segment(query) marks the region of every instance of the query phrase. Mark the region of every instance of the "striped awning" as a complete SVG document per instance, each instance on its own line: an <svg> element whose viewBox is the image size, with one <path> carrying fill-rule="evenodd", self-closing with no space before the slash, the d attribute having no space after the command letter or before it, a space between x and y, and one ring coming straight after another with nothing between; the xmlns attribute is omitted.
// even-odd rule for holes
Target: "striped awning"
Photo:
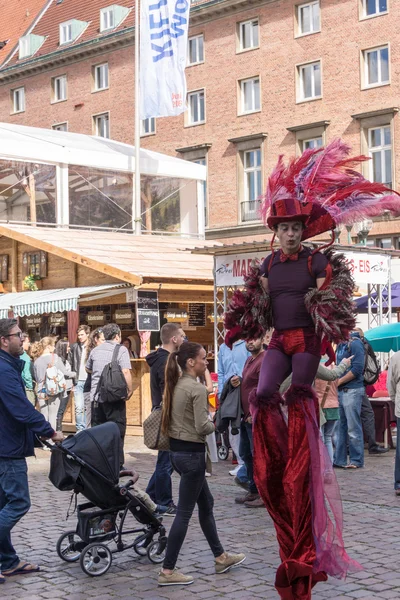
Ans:
<svg viewBox="0 0 400 600"><path fill-rule="evenodd" d="M14 313L14 316L24 317L25 316L68 311L77 309L80 298L91 297L95 303L93 296L100 295L104 292L130 287L129 284L119 283L100 286L96 286L56 289L50 290L31 291L15 293L9 293L0 295L0 318L7 318L10 310Z"/></svg>

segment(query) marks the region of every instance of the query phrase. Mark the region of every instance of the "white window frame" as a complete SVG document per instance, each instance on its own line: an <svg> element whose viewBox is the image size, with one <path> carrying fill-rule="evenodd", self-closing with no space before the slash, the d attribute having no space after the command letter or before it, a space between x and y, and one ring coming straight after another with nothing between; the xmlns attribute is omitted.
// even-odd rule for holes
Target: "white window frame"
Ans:
<svg viewBox="0 0 400 600"><path fill-rule="evenodd" d="M245 115L255 113L261 111L261 76L255 76L253 77L240 80L239 79L240 109L239 115ZM244 92L245 84L249 83L253 81L252 92L252 102L253 108L249 110L245 110L245 96ZM259 107L256 109L255 84L258 80L259 98Z"/></svg>
<svg viewBox="0 0 400 600"><path fill-rule="evenodd" d="M188 39L187 54L187 66L192 66L204 63L205 61L205 57L204 59L205 54L204 35L205 34L200 34L198 35L189 37ZM193 62L190 62L190 42L195 42L196 44L196 52L197 60ZM199 44L198 40L202 38L202 45L203 55L201 59L199 57L200 53L199 48Z"/></svg>
<svg viewBox="0 0 400 600"><path fill-rule="evenodd" d="M385 11L380 11L379 8L379 0L375 0L376 12L369 15L367 13L367 0L360 0L360 19L364 20L365 19L369 19L379 17L379 16L388 14L389 10L389 1L391 0L386 0L387 4L387 7Z"/></svg>
<svg viewBox="0 0 400 600"><path fill-rule="evenodd" d="M66 101L68 97L67 82L67 77L64 73L64 75L60 75L52 78L52 103L56 103L64 101ZM60 80L64 80L65 82L64 88L65 92L65 97L59 98L57 96L57 81L59 81Z"/></svg>
<svg viewBox="0 0 400 600"><path fill-rule="evenodd" d="M140 125L141 130L140 135L141 137L145 137L153 135L157 134L156 133L156 119L155 117L151 117L146 119L141 120ZM149 122L150 128L149 126L149 131L145 131L145 122ZM151 125L153 122L153 128Z"/></svg>
<svg viewBox="0 0 400 600"><path fill-rule="evenodd" d="M238 43L237 52L246 52L260 47L260 30L259 19L257 16L256 18L245 20L247 21L242 21L238 23L238 31L237 29ZM257 22L258 36L258 43L255 45L254 40L253 30L252 28L251 41L251 45L247 47L243 47L244 37L244 27L249 24L253 24Z"/></svg>
<svg viewBox="0 0 400 600"><path fill-rule="evenodd" d="M96 92L105 90L109 89L109 67L108 62L93 66L93 71L94 87L93 91ZM107 85L100 87L99 82L100 84L102 78L107 80Z"/></svg>
<svg viewBox="0 0 400 600"><path fill-rule="evenodd" d="M187 126L194 126L206 123L206 102L205 87L194 91L188 92L187 97L187 103L188 107L187 116ZM201 103L200 95L203 94L204 112L204 116L203 120L193 121L192 119L191 102L191 98L198 96L197 102L198 106L198 113L200 117L201 111L200 109Z"/></svg>
<svg viewBox="0 0 400 600"><path fill-rule="evenodd" d="M19 59L22 59L26 57L30 56L30 40L29 35L28 35L21 37L19 40Z"/></svg>
<svg viewBox="0 0 400 600"><path fill-rule="evenodd" d="M93 116L93 124L94 134L99 137L103 137L105 139L110 139L110 115L109 111L108 111L94 115ZM100 119L107 116L108 122L108 127L107 125L108 131L107 130L108 136L104 136L100 135L99 131Z"/></svg>
<svg viewBox="0 0 400 600"><path fill-rule="evenodd" d="M100 10L100 32L109 31L113 30L116 26L115 19L115 13L113 5ZM109 15L107 14L111 14L113 23L112 25L104 26L106 20L106 15Z"/></svg>
<svg viewBox="0 0 400 600"><path fill-rule="evenodd" d="M73 41L72 32L72 26L73 20L70 20L63 23L60 23L59 28L59 33L60 45L62 45L70 43ZM70 33L70 38L65 35L66 32Z"/></svg>
<svg viewBox="0 0 400 600"><path fill-rule="evenodd" d="M393 180L394 176L393 167L393 137L391 124L387 123L386 125L380 125L373 127L368 128L367 135L368 151L370 156L372 160L369 161L369 177L370 181L374 181L373 166L373 154L380 153L381 155L381 172L386 174L385 155L385 151L390 149L391 153L391 161L390 165L391 177L391 182L383 182L385 186L390 183L393 188ZM379 146L372 146L372 131L380 129L381 135L381 140L384 139L384 134L383 130L388 128L390 132L390 136L391 140L390 145L384 144L384 143Z"/></svg>
<svg viewBox="0 0 400 600"><path fill-rule="evenodd" d="M324 144L323 135L319 135L321 136L317 136L308 138L301 140L302 141L302 145L303 151L306 150L306 144L309 142L314 142L318 140L321 140L321 144L319 146L318 144L312 147L314 148L311 149L315 149L323 147Z"/></svg>
<svg viewBox="0 0 400 600"><path fill-rule="evenodd" d="M262 149L261 147L256 147L242 151L243 175L243 200L241 204L249 204L254 201L256 204L256 197L253 201L249 197L249 187L247 183L247 177L249 173L256 173L260 172L261 176L260 187L260 192L257 197L260 197L262 193L263 182L262 181L262 166L263 162ZM246 167L246 155L253 152L260 152L260 165L252 167ZM242 211L240 206L240 217L241 223L256 222L260 220L257 216L257 210L254 210L255 219L242 219Z"/></svg>
<svg viewBox="0 0 400 600"><path fill-rule="evenodd" d="M307 63L304 63L296 66L297 75L298 83L298 94L297 103L305 102L310 101L321 99L323 95L322 62L321 59ZM313 95L305 98L304 89L304 83L303 74L307 68L312 67L318 64L320 68L320 87L321 87L319 95L315 94L315 84L314 71L312 71L312 87Z"/></svg>
<svg viewBox="0 0 400 600"><path fill-rule="evenodd" d="M296 37L300 37L317 33L321 32L321 11L320 0L315 0L300 4L295 7L296 11L297 33ZM311 20L311 30L306 32L302 30L301 23L301 12L303 8L315 6L313 5L318 5L319 11L319 25L317 29L312 28L314 27L313 20Z"/></svg>
<svg viewBox="0 0 400 600"><path fill-rule="evenodd" d="M391 78L391 61L390 44L386 44L379 46L362 50L363 72L364 76L363 89L368 89L382 86L390 84ZM373 52L378 52L379 56L377 66L378 64L378 82L374 83L369 83L368 58L368 54ZM381 80L382 72L381 60L380 55L380 51L386 49L387 49L388 53L388 79L384 81Z"/></svg>
<svg viewBox="0 0 400 600"><path fill-rule="evenodd" d="M25 91L25 86L21 86L12 90L11 89L12 97L12 114L16 114L20 113L25 112L26 108ZM18 93L20 97L18 102L22 105L21 106L17 111L16 109L16 97ZM22 96L21 94L22 91Z"/></svg>
<svg viewBox="0 0 400 600"><path fill-rule="evenodd" d="M52 129L54 130L61 131L68 131L68 122L59 122L61 123L56 123L52 125ZM65 128L61 129L57 129L61 126L64 126L65 124Z"/></svg>

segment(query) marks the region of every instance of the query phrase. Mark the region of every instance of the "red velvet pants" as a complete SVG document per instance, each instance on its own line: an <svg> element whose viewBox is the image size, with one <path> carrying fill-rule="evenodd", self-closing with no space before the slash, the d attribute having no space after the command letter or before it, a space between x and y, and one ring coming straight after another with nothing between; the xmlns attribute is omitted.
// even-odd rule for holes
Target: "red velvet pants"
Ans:
<svg viewBox="0 0 400 600"><path fill-rule="evenodd" d="M313 573L316 551L313 535L311 498L310 493L310 447L306 427L306 416L315 421L319 412L318 401L311 387L318 367L319 357L304 352L289 356L277 350L268 350L263 361L256 401L257 405L253 432L254 454L254 478L260 494L275 525L282 563L278 569L275 584L282 600L309 600L311 596L311 588L316 583L327 579L326 573ZM281 408L282 399L278 391L280 385L292 369L292 384L286 395L287 411L287 423Z"/></svg>

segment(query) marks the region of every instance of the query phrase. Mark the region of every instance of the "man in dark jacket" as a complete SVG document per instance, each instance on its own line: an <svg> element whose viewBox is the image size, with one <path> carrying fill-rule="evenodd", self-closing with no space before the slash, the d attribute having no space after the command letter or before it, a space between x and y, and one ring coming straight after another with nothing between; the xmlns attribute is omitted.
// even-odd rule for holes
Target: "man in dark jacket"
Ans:
<svg viewBox="0 0 400 600"><path fill-rule="evenodd" d="M165 368L170 353L178 350L185 339L185 334L180 325L175 323L167 323L162 326L160 333L162 345L158 350L149 354L146 358L146 360L150 368L150 380L152 403L153 409L161 405L164 390L165 380ZM173 469L171 463L168 451L159 451L155 470L148 484L146 491L154 502L161 505L168 506L168 511L163 515L172 516L176 515L176 508L173 502L172 495L172 489L171 474Z"/></svg>
<svg viewBox="0 0 400 600"><path fill-rule="evenodd" d="M25 363L19 358L23 354L22 333L15 319L0 319L0 326L0 572L0 583L4 583L7 576L38 571L39 567L20 560L11 543L11 530L28 511L30 507L26 457L34 455L34 434L57 441L62 441L62 434L53 430L51 426L27 399L21 374Z"/></svg>
<svg viewBox="0 0 400 600"><path fill-rule="evenodd" d="M71 367L71 370L76 373L74 380L74 399L75 409L76 427L77 431L85 430L87 423L85 412L84 391L84 387L88 374L85 368L88 356L87 355L87 348L89 341L90 327L86 325L79 325L77 332L78 341L71 346L68 356L68 361Z"/></svg>

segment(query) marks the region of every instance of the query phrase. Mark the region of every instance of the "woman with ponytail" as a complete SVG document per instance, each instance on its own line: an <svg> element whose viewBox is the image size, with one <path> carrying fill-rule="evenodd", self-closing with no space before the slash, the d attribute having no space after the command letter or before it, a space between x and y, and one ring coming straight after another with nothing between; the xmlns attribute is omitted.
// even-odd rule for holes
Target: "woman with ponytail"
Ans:
<svg viewBox="0 0 400 600"><path fill-rule="evenodd" d="M193 578L176 571L175 567L196 503L198 507L200 525L215 558L215 569L217 574L223 573L245 561L245 554L229 554L224 551L218 536L213 511L214 501L205 476L206 470L205 445L207 436L215 430L214 425L208 418L208 395L205 386L198 381L197 377L203 377L207 368L206 352L200 344L185 342L180 346L179 350L170 354L165 371L165 384L163 400L162 429L170 437L170 454L173 467L180 476L179 498L177 512L169 534L166 555L158 581L159 586L188 585L194 582Z"/></svg>

